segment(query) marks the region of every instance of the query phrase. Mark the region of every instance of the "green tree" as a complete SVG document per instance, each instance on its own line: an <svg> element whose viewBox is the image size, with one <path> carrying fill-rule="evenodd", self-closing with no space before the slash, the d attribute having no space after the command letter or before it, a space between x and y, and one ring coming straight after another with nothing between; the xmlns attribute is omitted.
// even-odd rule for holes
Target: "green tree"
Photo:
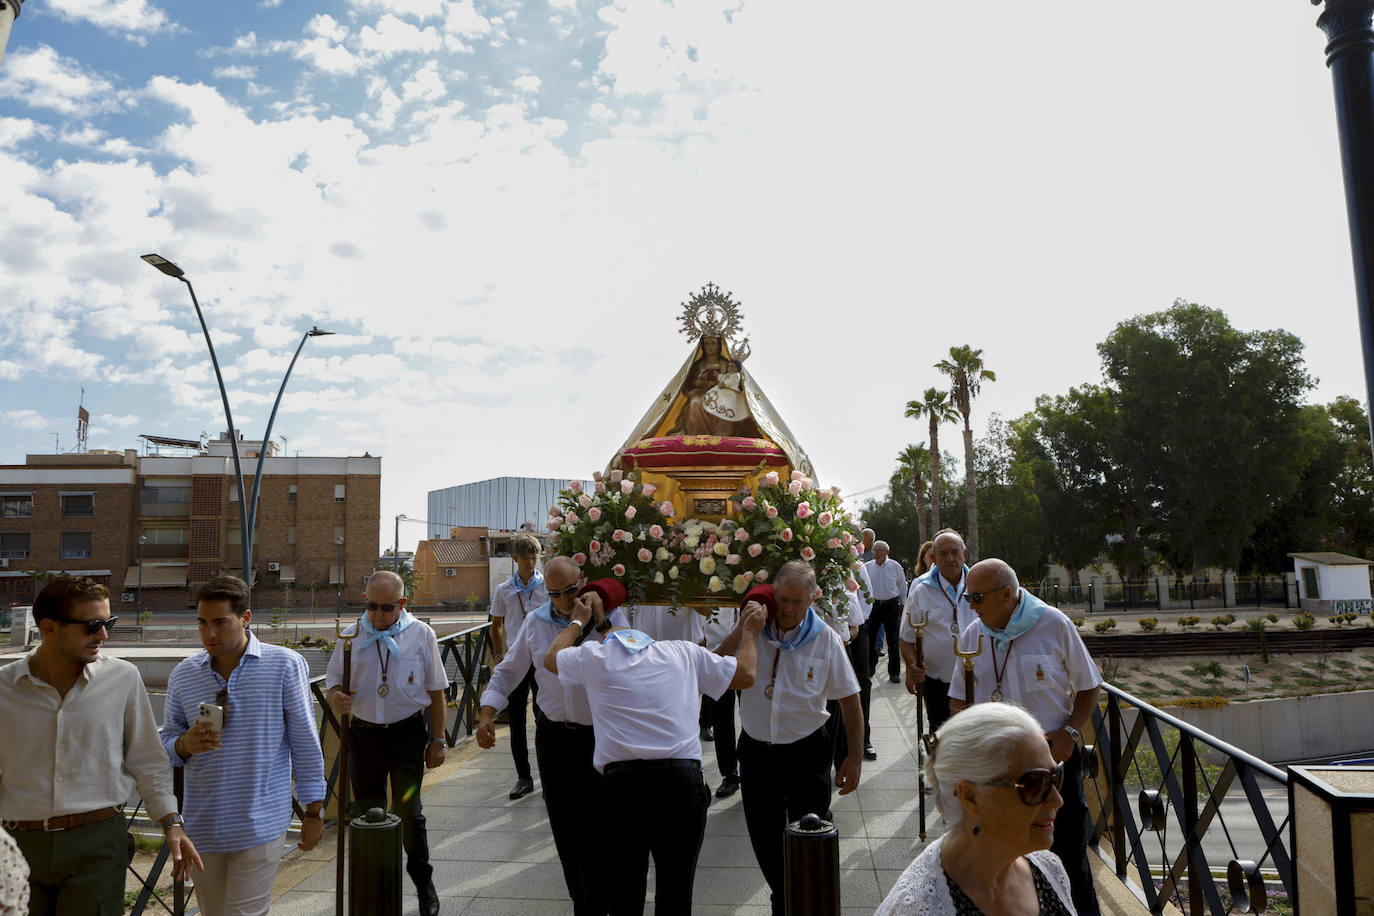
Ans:
<svg viewBox="0 0 1374 916"><path fill-rule="evenodd" d="M1334 426L1340 446L1341 463L1332 487L1332 499L1328 521L1332 547L1367 559L1374 541L1374 457L1371 453L1370 428L1366 412L1358 400L1342 396L1326 408Z"/></svg>
<svg viewBox="0 0 1374 916"><path fill-rule="evenodd" d="M917 539L918 526L914 523L917 515L914 492L902 469L898 468L891 476L886 494L880 499L867 501L857 515L862 525L873 528L883 540L888 542L892 559L898 562L909 572L914 568L922 541Z"/></svg>
<svg viewBox="0 0 1374 916"><path fill-rule="evenodd" d="M987 433L978 440L976 451L977 502L982 545L986 556L1000 558L1011 564L1023 581L1031 582L1042 578L1048 569L1044 517L1037 494L1030 465L1016 449L1014 432L997 414L989 417Z"/></svg>
<svg viewBox="0 0 1374 916"><path fill-rule="evenodd" d="M974 349L967 345L950 348L950 357L935 364L935 368L950 377L950 397L964 421L963 431L968 524L967 541L970 562L975 562L980 558L976 475L972 432L970 423L971 403L980 393L982 381L996 382L995 373L985 368L981 349Z"/></svg>
<svg viewBox="0 0 1374 916"><path fill-rule="evenodd" d="M929 444L931 532L941 529L941 485L942 481L941 462L942 457L939 446L938 428L941 423L957 421L958 415L946 392L933 388L927 388L921 401L912 400L907 403L904 413L905 417L915 419L927 418L929 423Z"/></svg>
<svg viewBox="0 0 1374 916"><path fill-rule="evenodd" d="M926 490L926 477L929 467L929 453L927 447L917 444L910 444L897 456L898 466L898 473L912 488L914 494L918 521L919 539L922 544L927 540L927 526L925 494Z"/></svg>
<svg viewBox="0 0 1374 916"><path fill-rule="evenodd" d="M1271 507L1294 493L1304 462L1298 418L1303 396L1315 384L1303 367L1301 340L1282 330L1243 332L1232 327L1223 312L1177 299L1171 309L1122 322L1098 348L1108 387L1115 396L1119 421L1116 456L1128 459L1132 496L1157 516L1161 550L1172 564L1190 567L1197 576L1209 565L1235 569L1243 547Z"/></svg>

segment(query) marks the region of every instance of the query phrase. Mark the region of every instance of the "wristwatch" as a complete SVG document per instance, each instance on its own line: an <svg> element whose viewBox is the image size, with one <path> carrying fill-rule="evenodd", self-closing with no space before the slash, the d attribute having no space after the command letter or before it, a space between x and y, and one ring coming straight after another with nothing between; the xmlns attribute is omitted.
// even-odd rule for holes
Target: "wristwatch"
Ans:
<svg viewBox="0 0 1374 916"><path fill-rule="evenodd" d="M172 827L182 827L184 830L184 819L180 814L174 813L161 822L164 833Z"/></svg>
<svg viewBox="0 0 1374 916"><path fill-rule="evenodd" d="M323 819L323 814L322 809L311 810L307 809L303 814L303 818L316 818Z"/></svg>
<svg viewBox="0 0 1374 916"><path fill-rule="evenodd" d="M445 739L436 737L430 739L429 744L439 743L445 750L449 749Z"/></svg>
<svg viewBox="0 0 1374 916"><path fill-rule="evenodd" d="M1068 734L1075 745L1081 745L1082 741L1082 737L1079 731L1067 723L1062 726L1062 729Z"/></svg>

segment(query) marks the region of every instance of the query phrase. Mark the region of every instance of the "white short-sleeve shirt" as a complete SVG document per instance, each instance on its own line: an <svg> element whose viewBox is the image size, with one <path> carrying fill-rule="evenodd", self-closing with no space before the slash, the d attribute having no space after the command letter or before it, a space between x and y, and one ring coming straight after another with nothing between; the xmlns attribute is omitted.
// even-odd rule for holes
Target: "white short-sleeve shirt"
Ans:
<svg viewBox="0 0 1374 916"><path fill-rule="evenodd" d="M705 646L713 651L727 638L731 635L739 623L741 610L738 606L716 607L711 617L705 618L703 627L705 642Z"/></svg>
<svg viewBox="0 0 1374 916"><path fill-rule="evenodd" d="M634 653L608 635L604 642L588 641L581 646L565 649L557 654L558 679L563 685L585 687L595 730L594 766L600 771L609 763L632 760L701 758L698 717L702 693L719 699L735 676L737 659L716 655L700 646L680 640L658 641Z"/></svg>
<svg viewBox="0 0 1374 916"><path fill-rule="evenodd" d="M761 632L755 638L758 657L755 684L740 693L740 718L743 731L756 740L771 743L791 743L809 736L828 720L826 703L859 693L859 684L842 642L834 630L826 627L806 645L785 651L775 648ZM772 699L768 698L766 690L771 681L773 685Z"/></svg>
<svg viewBox="0 0 1374 916"><path fill-rule="evenodd" d="M973 703L989 702L998 684L993 667L1002 672L1001 689L1003 699L1021 704L1048 733L1061 728L1072 711L1076 693L1102 684L1102 678L1074 625L1060 610L1051 607L1046 609L1033 627L1013 640L1008 653L995 649L990 638L984 634L982 652L975 658ZM977 646L981 623L976 621L962 632L959 643L963 652L973 651ZM962 662L950 685L949 698L966 701Z"/></svg>
<svg viewBox="0 0 1374 916"><path fill-rule="evenodd" d="M355 640L351 654L350 690L354 691L353 715L366 721L379 724L389 724L403 720L430 705L429 691L447 689L448 680L434 630L423 621L417 620L394 638L399 650L399 656L393 656L384 643L377 642L361 649L362 636ZM327 669L326 688L342 684L342 639L336 645ZM378 694L384 670L389 691L384 698Z"/></svg>
<svg viewBox="0 0 1374 916"><path fill-rule="evenodd" d="M548 602L547 590L542 580L527 595L517 588L509 578L498 584L493 593L490 611L491 617L503 617L506 634L507 651L513 643L527 615Z"/></svg>
<svg viewBox="0 0 1374 916"><path fill-rule="evenodd" d="M657 641L681 640L700 644L705 636L706 618L691 608L680 607L674 612L669 606L637 606L632 614L633 626Z"/></svg>
<svg viewBox="0 0 1374 916"><path fill-rule="evenodd" d="M970 624L978 622L978 616L968 603L964 590L964 575L952 587L944 578L937 567L932 567L931 571L914 580L905 603L900 624L900 640L914 644L916 632L911 623L921 621L925 614L928 622L922 632L922 646L925 668L929 676L947 682L951 680L957 660L954 654L955 639Z"/></svg>

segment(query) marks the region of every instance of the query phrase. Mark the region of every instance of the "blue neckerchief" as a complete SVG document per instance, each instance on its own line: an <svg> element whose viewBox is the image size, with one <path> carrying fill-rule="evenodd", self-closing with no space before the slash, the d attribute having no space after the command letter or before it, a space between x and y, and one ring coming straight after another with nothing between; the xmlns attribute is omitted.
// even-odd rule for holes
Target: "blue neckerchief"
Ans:
<svg viewBox="0 0 1374 916"><path fill-rule="evenodd" d="M808 607L807 613L801 625L797 636L789 640L782 640L777 630L776 621L769 622L765 627L764 636L767 642L782 651L787 651L804 646L819 636L821 632L827 628L825 623L812 607Z"/></svg>
<svg viewBox="0 0 1374 916"><path fill-rule="evenodd" d="M542 573L536 569L533 573L528 584L521 582L518 571L512 573L511 582L518 593L524 594L527 598L532 597L534 592L537 587L543 584L544 580Z"/></svg>
<svg viewBox="0 0 1374 916"><path fill-rule="evenodd" d="M981 622L982 631L988 634L997 648L1005 652L1015 638L1029 630L1039 619L1049 606L1038 598L1021 588L1021 600L1004 629L993 628Z"/></svg>
<svg viewBox="0 0 1374 916"><path fill-rule="evenodd" d="M936 588L948 593L950 589L946 587L938 566L933 566L927 575ZM967 574L969 569L968 565L963 565L960 580L962 582ZM957 603L958 594L952 596ZM957 590L958 582L952 587Z"/></svg>
<svg viewBox="0 0 1374 916"><path fill-rule="evenodd" d="M640 652L656 641L638 629L619 629L608 634L608 638L613 638L631 653Z"/></svg>
<svg viewBox="0 0 1374 916"><path fill-rule="evenodd" d="M384 631L380 631L375 628L365 613L360 619L360 631L367 636L358 648L365 649L374 643L379 642L384 643L391 654L400 655L399 648L394 638L410 626L419 621L404 608L397 622Z"/></svg>
<svg viewBox="0 0 1374 916"><path fill-rule="evenodd" d="M571 618L567 618L553 611L551 600L546 602L531 613L531 616L537 617L547 623L554 624L558 624L565 627L572 622Z"/></svg>

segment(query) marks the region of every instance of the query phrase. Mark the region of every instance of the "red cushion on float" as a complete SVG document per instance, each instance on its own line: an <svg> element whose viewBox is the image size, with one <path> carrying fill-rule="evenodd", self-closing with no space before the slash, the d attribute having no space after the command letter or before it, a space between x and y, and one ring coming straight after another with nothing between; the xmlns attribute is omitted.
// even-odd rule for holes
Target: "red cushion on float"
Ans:
<svg viewBox="0 0 1374 916"><path fill-rule="evenodd" d="M782 467L787 466L787 456L780 447L763 439L743 437L700 435L649 438L636 442L623 453L622 458L629 469L677 468L699 466L736 465L755 466L762 462L767 466Z"/></svg>

